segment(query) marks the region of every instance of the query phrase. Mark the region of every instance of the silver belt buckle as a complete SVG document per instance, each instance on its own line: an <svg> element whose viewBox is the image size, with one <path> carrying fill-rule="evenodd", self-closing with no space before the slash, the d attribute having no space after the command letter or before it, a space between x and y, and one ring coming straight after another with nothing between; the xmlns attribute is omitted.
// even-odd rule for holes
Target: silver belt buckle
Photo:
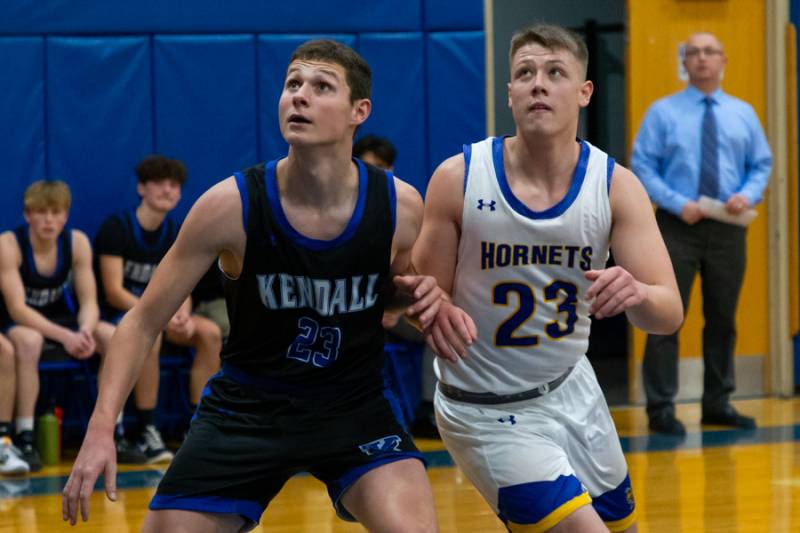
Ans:
<svg viewBox="0 0 800 533"><path fill-rule="evenodd" d="M548 393L550 389L549 383L544 383L537 388L540 395L544 395Z"/></svg>

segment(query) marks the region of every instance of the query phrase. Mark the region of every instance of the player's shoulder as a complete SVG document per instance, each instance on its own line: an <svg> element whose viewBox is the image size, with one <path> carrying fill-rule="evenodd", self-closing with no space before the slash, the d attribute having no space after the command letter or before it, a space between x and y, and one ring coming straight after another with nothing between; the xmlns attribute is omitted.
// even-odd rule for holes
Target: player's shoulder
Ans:
<svg viewBox="0 0 800 533"><path fill-rule="evenodd" d="M396 175L393 175L393 181L397 196L398 202L419 202L421 206L422 199L420 194L416 188Z"/></svg>
<svg viewBox="0 0 800 533"><path fill-rule="evenodd" d="M616 179L620 179L624 181L633 180L638 180L638 179L633 171L615 160L614 165L612 172L612 180Z"/></svg>
<svg viewBox="0 0 800 533"><path fill-rule="evenodd" d="M617 206L624 206L631 202L649 204L649 198L643 185L634 172L619 163L616 163L612 172L609 196L613 210Z"/></svg>
<svg viewBox="0 0 800 533"><path fill-rule="evenodd" d="M230 229L231 224L235 221L241 224L242 212L248 207L244 204L248 202L246 190L241 192L235 176L230 176L216 183L202 194L195 202L182 226L189 224L203 228L208 231L214 231Z"/></svg>
<svg viewBox="0 0 800 533"><path fill-rule="evenodd" d="M242 197L242 192L235 176L229 176L216 183L204 192L195 203L193 209L198 209L211 212L223 212L241 205Z"/></svg>
<svg viewBox="0 0 800 533"><path fill-rule="evenodd" d="M7 247L19 248L19 247L15 230L4 230L0 235L0 245Z"/></svg>
<svg viewBox="0 0 800 533"><path fill-rule="evenodd" d="M18 266L21 260L21 250L14 230L7 230L0 233L0 259L5 259L9 262L0 261L6 264L11 265L12 262Z"/></svg>
<svg viewBox="0 0 800 533"><path fill-rule="evenodd" d="M66 231L69 231L69 236L73 242L73 246L77 245L80 246L90 246L90 242L88 237L86 233L79 229L75 228L70 228Z"/></svg>
<svg viewBox="0 0 800 533"><path fill-rule="evenodd" d="M465 158L463 153L459 153L447 158L438 165L431 178L431 184L462 187L465 173L466 165Z"/></svg>

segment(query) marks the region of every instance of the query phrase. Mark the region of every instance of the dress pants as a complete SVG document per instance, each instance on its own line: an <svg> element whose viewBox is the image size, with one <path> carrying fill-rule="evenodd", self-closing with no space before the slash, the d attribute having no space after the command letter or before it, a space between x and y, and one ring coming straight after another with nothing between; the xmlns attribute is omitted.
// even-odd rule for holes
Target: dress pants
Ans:
<svg viewBox="0 0 800 533"><path fill-rule="evenodd" d="M656 218L672 262L685 312L688 308L690 295L696 272L700 274L703 303L704 324L702 341L704 368L702 407L704 413L718 412L727 406L731 394L735 388L734 365L734 350L736 338L735 319L737 305L745 270L746 252L746 228L706 219L691 226L665 210L657 209ZM643 380L647 401L647 411L650 418L666 415L674 415L674 399L678 390L678 333L670 335L648 335L643 364Z"/></svg>

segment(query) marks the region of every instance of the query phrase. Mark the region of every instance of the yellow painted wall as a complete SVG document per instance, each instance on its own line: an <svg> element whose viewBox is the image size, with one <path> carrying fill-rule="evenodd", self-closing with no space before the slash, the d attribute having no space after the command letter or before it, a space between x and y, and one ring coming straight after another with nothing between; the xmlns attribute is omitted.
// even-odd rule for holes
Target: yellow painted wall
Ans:
<svg viewBox="0 0 800 533"><path fill-rule="evenodd" d="M658 98L682 89L686 84L678 79L678 46L694 31L709 31L717 35L724 45L728 60L722 87L724 91L748 102L754 107L764 126L766 113L765 14L764 2L757 0L628 0L628 26L629 36L626 67L628 139L630 148L649 104ZM747 269L737 314L738 340L736 348L737 355L767 355L768 348L767 215L763 201L759 208L759 215L749 228L747 246ZM702 311L698 277L693 288L688 314L680 335L681 357L701 355ZM637 329L633 341L633 358L642 359L645 335Z"/></svg>

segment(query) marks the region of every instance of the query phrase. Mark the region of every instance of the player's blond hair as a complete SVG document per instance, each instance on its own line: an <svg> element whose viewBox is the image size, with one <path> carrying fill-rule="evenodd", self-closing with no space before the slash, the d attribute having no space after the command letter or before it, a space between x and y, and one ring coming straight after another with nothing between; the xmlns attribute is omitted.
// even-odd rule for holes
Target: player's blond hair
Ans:
<svg viewBox="0 0 800 533"><path fill-rule="evenodd" d="M71 193L69 187L65 182L58 180L38 180L28 186L24 193L23 201L24 211L47 209L51 209L68 211L71 206Z"/></svg>

